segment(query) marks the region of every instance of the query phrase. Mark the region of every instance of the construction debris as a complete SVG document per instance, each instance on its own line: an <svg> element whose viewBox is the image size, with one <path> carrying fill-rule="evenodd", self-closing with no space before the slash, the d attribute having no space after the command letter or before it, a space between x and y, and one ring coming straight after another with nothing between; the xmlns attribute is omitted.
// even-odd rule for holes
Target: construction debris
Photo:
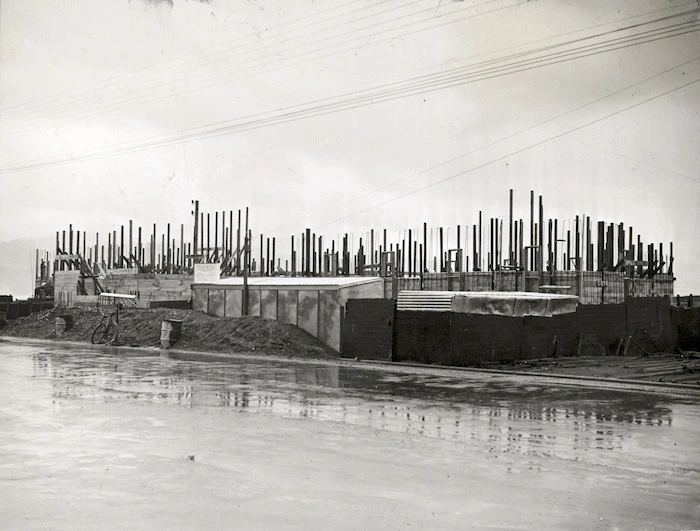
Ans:
<svg viewBox="0 0 700 531"><path fill-rule="evenodd" d="M497 363L483 363L482 367L495 369L504 368L531 373L543 373L608 378L689 384L695 384L700 385L700 353L683 351L675 354L667 353L630 357L604 355L602 356L562 358L546 358L531 360L515 361L509 364Z"/></svg>

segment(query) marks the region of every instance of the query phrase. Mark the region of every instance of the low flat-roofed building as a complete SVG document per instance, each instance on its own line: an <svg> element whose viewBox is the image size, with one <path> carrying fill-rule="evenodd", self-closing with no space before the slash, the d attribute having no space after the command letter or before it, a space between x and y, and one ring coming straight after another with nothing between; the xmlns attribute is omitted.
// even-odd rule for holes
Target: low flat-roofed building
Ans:
<svg viewBox="0 0 700 531"><path fill-rule="evenodd" d="M248 315L271 319L300 327L336 351L340 351L341 318L344 306L349 298L384 298L384 280L379 277L250 277L248 281ZM213 315L225 317L241 317L243 313L243 300L244 280L241 276L209 281L192 284L193 302L193 309Z"/></svg>

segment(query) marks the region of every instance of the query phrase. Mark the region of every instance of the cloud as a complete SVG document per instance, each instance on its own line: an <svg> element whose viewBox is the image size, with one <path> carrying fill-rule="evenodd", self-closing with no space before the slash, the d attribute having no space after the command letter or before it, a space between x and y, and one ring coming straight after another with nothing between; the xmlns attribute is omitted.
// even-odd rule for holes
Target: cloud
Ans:
<svg viewBox="0 0 700 531"><path fill-rule="evenodd" d="M136 0L141 3L142 3L148 7L166 7L170 9L174 8L174 4L173 0ZM133 0L129 0L130 4Z"/></svg>
<svg viewBox="0 0 700 531"><path fill-rule="evenodd" d="M136 0L137 1L142 3L149 7L165 7L171 10L174 6L174 0ZM211 5L212 4L212 0L192 0L199 3ZM129 0L130 4L134 0Z"/></svg>

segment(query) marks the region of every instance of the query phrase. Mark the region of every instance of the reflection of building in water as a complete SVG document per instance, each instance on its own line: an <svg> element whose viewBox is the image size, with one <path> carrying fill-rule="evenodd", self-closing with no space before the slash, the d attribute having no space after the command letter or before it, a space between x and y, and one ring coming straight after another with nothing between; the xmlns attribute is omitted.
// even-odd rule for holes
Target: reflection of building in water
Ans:
<svg viewBox="0 0 700 531"><path fill-rule="evenodd" d="M263 412L290 419L312 419L467 443L488 452L557 456L571 459L579 451L598 450L621 451L631 436L630 424L655 429L670 428L672 420L671 412L658 396L621 393L601 394L601 390L563 389L558 394L530 389L526 391L510 382L484 384L465 377L453 378L390 374L377 371L327 365L266 363L241 360L223 363L178 361L158 356L132 356L90 352L90 357L79 351L36 354L33 359L34 375L52 380L54 399L82 398L103 401L135 401L194 407L222 407Z"/></svg>
<svg viewBox="0 0 700 531"><path fill-rule="evenodd" d="M34 375L51 378L54 398L90 398L104 401L133 400L189 406L205 406L232 405L238 407L249 407L251 399L259 407L258 393L240 392L229 390L252 386L256 388L267 387L278 392L287 388L295 389L297 393L314 395L317 388L337 388L339 384L339 371L337 365L319 366L308 365L287 367L249 363L201 363L173 361L161 356L141 356L117 355L91 351L89 358L81 351L42 352L33 356Z"/></svg>
<svg viewBox="0 0 700 531"><path fill-rule="evenodd" d="M121 401L133 401L163 403L191 406L192 395L190 378L188 374L177 369L167 372L162 370L159 358L140 356L116 356L91 351L88 359L83 352L70 351L57 353L51 352L34 355L33 362L35 375L51 378L54 399L78 398L99 400L104 402Z"/></svg>

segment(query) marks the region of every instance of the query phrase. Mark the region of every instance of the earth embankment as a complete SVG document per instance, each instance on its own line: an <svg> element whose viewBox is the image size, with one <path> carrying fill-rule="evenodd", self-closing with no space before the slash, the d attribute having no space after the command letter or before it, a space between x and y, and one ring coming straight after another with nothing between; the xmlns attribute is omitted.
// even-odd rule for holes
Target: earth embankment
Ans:
<svg viewBox="0 0 700 531"><path fill-rule="evenodd" d="M159 308L155 309L120 309L118 345L137 347L154 347L160 345L162 321L170 319L182 321L182 335L172 348L185 350L232 353L251 352L301 358L326 359L338 357L335 352L304 331L296 327L271 320L254 317L230 318L216 317L189 310ZM26 317L7 321L0 334L6 336L81 342L90 342L93 331L103 318L100 309L90 307L56 308ZM70 323L65 331L56 326L56 320L60 316Z"/></svg>

